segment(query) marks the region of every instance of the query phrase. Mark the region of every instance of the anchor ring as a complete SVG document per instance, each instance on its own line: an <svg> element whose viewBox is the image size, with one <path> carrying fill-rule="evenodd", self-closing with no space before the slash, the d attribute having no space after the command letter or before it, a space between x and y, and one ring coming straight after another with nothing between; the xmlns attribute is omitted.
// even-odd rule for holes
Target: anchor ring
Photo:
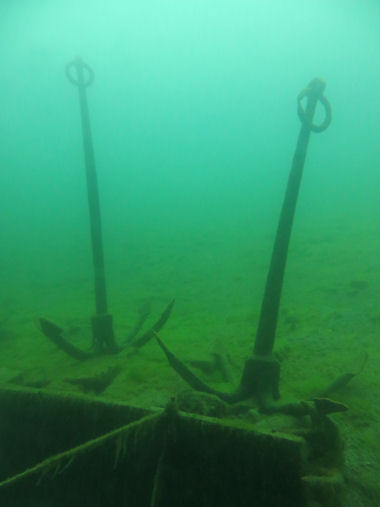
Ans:
<svg viewBox="0 0 380 507"><path fill-rule="evenodd" d="M66 75L70 82L74 85L79 87L81 85L85 87L89 86L93 83L94 79L94 72L91 67L82 61L80 57L66 64L65 71ZM82 69L86 71L88 75L86 80L85 78L83 83L79 83L77 79L72 76L71 71L72 68L81 64Z"/></svg>
<svg viewBox="0 0 380 507"><path fill-rule="evenodd" d="M330 104L326 98L321 94L319 94L317 100L320 101L325 111L325 116L324 120L321 124L317 125L309 121L307 117L304 109L301 102L304 97L310 95L311 91L309 88L305 88L305 89L301 91L297 98L297 112L301 122L309 127L312 132L318 133L322 132L327 129L331 122L331 108Z"/></svg>

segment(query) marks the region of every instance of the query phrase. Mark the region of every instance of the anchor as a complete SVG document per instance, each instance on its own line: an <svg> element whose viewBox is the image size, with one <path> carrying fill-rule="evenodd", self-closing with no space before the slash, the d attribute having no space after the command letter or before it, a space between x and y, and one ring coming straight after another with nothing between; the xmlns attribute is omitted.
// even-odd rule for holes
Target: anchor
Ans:
<svg viewBox="0 0 380 507"><path fill-rule="evenodd" d="M91 236L94 280L95 306L95 315L91 318L92 338L92 346L90 350L84 351L73 345L65 338L63 328L44 318L38 318L38 325L43 334L58 347L72 357L82 361L100 354L117 354L127 346L140 348L144 345L164 326L170 315L175 300L169 303L159 318L148 331L139 336L137 336L149 314L149 310L146 306L141 310L137 322L122 345L118 344L115 339L113 327L113 317L108 311L104 256L102 237L102 229L98 186L89 114L87 101L86 90L94 81L94 71L79 57L78 57L66 65L65 72L68 79L78 90L85 161L85 165ZM76 71L76 76L72 73Z"/></svg>
<svg viewBox="0 0 380 507"><path fill-rule="evenodd" d="M297 97L297 111L301 122L301 126L290 172L275 239L261 310L252 356L246 360L239 386L234 392L221 392L212 388L195 375L187 366L168 349L156 331L155 336L158 343L165 354L172 368L195 390L213 395L230 404L241 402L252 398L256 399L260 410L265 413L274 413L279 412L295 416L310 415L314 417L324 416L329 413L346 410L343 404L321 397L299 402L280 403L279 381L280 377L280 364L273 354L273 350L289 244L306 155L311 132L320 133L327 129L331 122L331 106L324 95L325 85L323 80L315 77ZM323 106L325 114L324 120L319 125L312 123L318 101ZM306 108L302 105L306 99ZM345 376L348 380L353 377Z"/></svg>

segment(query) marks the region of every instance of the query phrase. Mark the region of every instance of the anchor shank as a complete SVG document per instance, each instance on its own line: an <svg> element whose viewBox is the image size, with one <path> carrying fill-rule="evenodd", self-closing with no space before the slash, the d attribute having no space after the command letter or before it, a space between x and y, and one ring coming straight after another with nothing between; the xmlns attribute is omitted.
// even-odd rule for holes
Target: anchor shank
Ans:
<svg viewBox="0 0 380 507"><path fill-rule="evenodd" d="M305 119L302 123L285 194L273 249L269 271L267 277L265 291L262 304L260 317L254 347L254 355L271 355L274 343L284 276L289 243L296 206L311 129L310 128L319 96L317 93L310 92L307 96L307 104L305 112Z"/></svg>
<svg viewBox="0 0 380 507"><path fill-rule="evenodd" d="M86 87L84 79L83 64L81 59L77 58L75 62L76 66L78 81L78 87L84 150L87 187L91 235L93 260L96 315L107 314L107 302L104 261L101 220L98 186L93 145L86 93Z"/></svg>

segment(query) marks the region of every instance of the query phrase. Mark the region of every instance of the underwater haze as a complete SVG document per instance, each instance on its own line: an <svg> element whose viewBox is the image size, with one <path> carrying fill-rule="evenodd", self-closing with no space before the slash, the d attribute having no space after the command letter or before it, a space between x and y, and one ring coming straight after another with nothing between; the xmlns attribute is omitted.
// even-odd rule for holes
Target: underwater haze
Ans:
<svg viewBox="0 0 380 507"><path fill-rule="evenodd" d="M3 0L0 5L0 57L2 62L0 131L1 245L1 297L15 312L52 313L71 297L74 313L79 299L91 305L92 273L84 168L77 92L64 75L65 64L79 54L95 71L95 81L88 91L103 220L106 266L111 301L122 297L126 308L138 297L164 298L175 295L181 308L189 297L195 306L215 302L212 313L238 302L254 308L254 297L261 297L266 270L255 273L258 264L268 264L273 237L300 124L296 112L296 96L316 75L327 82L326 94L333 108L333 123L325 133L312 136L298 206L292 246L303 237L305 244L327 235L343 244L318 246L324 264L333 255L335 276L344 282L349 272L364 265L379 268L374 242L379 241L379 102L380 6L378 1L180 1L163 1ZM307 290L301 280L291 280L302 293ZM318 284L318 273L313 272L313 283Z"/></svg>
<svg viewBox="0 0 380 507"><path fill-rule="evenodd" d="M327 84L325 93L332 106L333 120L327 131L311 136L291 243L282 304L313 307L327 304L316 292L317 288L332 292L364 278L378 297L380 290L378 250L380 243L380 145L379 140L380 90L380 6L378 1L145 1L3 0L0 5L0 58L2 62L0 131L1 245L1 277L2 319L14 328L42 314L59 321L75 317L87 318L93 311L92 265L83 153L77 92L64 75L65 64L79 54L95 72L95 81L88 94L101 203L109 305L126 326L140 300L149 299L159 304L175 296L177 318L184 317L187 324L212 319L216 334L222 333L227 315L250 313L250 329L256 323L276 226L300 124L296 111L296 97L314 76L323 78ZM375 311L373 298L364 300L359 313Z"/></svg>
<svg viewBox="0 0 380 507"><path fill-rule="evenodd" d="M0 0L0 367L47 377L54 389L75 391L76 387L63 382L79 365L47 341L34 323L42 315L70 331L69 338L83 347L91 345L89 319L95 312L90 228L78 93L65 74L65 66L79 54L96 75L87 93L100 196L108 299L117 338L127 336L144 304L152 305L152 323L172 297L177 301L162 334L164 341L183 359L208 357L216 340L230 353L237 378L252 348L278 219L301 123L297 115L297 96L315 76L326 81L325 95L332 107L332 124L322 133L311 133L288 255L275 348L283 363L284 390L303 400L343 371L361 372L339 399L350 406L341 429L347 443L347 461L353 465L357 482L377 492L380 469L380 390L379 386L380 282L380 0ZM161 407L184 384L171 370L154 340L126 364L122 383L115 382L105 394L135 403ZM318 105L315 122L322 122L325 111ZM206 379L216 387L221 379Z"/></svg>
<svg viewBox="0 0 380 507"><path fill-rule="evenodd" d="M196 317L214 320L216 334L223 332L225 316L252 313L249 328L255 325L278 217L300 124L296 111L296 96L316 75L327 81L326 96L332 105L333 121L327 131L311 136L289 255L283 299L289 306L308 305L310 309L327 302L315 292L319 288L331 293L364 278L373 292L371 299L363 298L360 312L375 312L375 297L379 297L380 189L379 97L380 81L380 6L378 1L165 1L161 1L3 0L0 4L1 113L0 117L1 265L2 320L15 327L29 324L41 314L60 320L89 315L93 310L92 266L84 167L77 89L68 82L63 67L78 54L95 70L95 80L88 93L102 212L106 270L110 305L124 323L134 312L139 300L148 298L159 303L177 297L177 318L184 317L189 326ZM348 309L354 305L337 301Z"/></svg>

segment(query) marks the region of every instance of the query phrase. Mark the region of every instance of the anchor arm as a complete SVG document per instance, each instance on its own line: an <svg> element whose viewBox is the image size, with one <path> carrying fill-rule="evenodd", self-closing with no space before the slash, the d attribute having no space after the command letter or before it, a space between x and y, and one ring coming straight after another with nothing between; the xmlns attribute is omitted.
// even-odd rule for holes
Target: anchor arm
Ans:
<svg viewBox="0 0 380 507"><path fill-rule="evenodd" d="M140 348L150 341L151 338L153 338L154 334L160 331L167 321L171 313L175 300L173 299L168 305L163 312L160 317L153 326L140 337L131 343L129 344L137 348Z"/></svg>
<svg viewBox="0 0 380 507"><path fill-rule="evenodd" d="M38 321L38 326L44 335L49 339L59 348L65 352L69 355L74 358L82 361L92 357L91 353L83 351L69 343L62 335L63 329L58 326L52 322L44 318L40 318Z"/></svg>
<svg viewBox="0 0 380 507"><path fill-rule="evenodd" d="M194 389L197 391L215 395L224 401L230 403L236 402L241 400L234 398L236 397L234 393L223 393L214 389L208 385L200 379L179 359L170 351L162 341L159 336L155 331L154 335L159 345L165 354L171 367L175 370L182 379Z"/></svg>
<svg viewBox="0 0 380 507"><path fill-rule="evenodd" d="M137 336L149 315L151 310L151 306L150 303L145 303L140 307L139 311L139 315L137 320L134 326L127 336L125 342L126 344L130 344L136 336Z"/></svg>
<svg viewBox="0 0 380 507"><path fill-rule="evenodd" d="M100 354L104 352L116 354L120 352L126 347L132 345L133 347L140 348L146 344L154 335L154 332L159 331L165 324L169 317L174 303L173 299L166 308L158 320L148 331L135 341L123 347L117 347L115 341L107 342L107 348L101 347L103 346L95 347L90 351L83 351L73 345L63 337L63 329L52 322L44 318L39 318L37 324L42 333L59 348L65 352L70 356L81 361L83 361Z"/></svg>

